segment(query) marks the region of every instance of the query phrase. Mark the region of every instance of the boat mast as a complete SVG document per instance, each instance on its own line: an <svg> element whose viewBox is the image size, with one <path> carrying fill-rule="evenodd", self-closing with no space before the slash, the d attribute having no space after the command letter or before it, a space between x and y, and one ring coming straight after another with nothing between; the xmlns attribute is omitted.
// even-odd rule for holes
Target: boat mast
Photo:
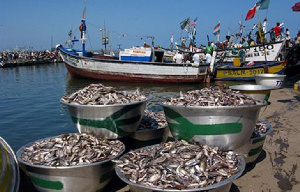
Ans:
<svg viewBox="0 0 300 192"><path fill-rule="evenodd" d="M106 55L107 51L106 45L109 43L109 30L106 35L106 28L105 19L104 22L104 36L103 34L103 30L101 27L100 30L102 38L102 45L104 45L105 47L104 52Z"/></svg>
<svg viewBox="0 0 300 192"><path fill-rule="evenodd" d="M170 49L173 53L173 33L170 39Z"/></svg>
<svg viewBox="0 0 300 192"><path fill-rule="evenodd" d="M84 7L83 16L82 14L80 29L81 33L82 47L82 55L85 56L86 56L85 46L86 36L86 28L85 19L86 7Z"/></svg>

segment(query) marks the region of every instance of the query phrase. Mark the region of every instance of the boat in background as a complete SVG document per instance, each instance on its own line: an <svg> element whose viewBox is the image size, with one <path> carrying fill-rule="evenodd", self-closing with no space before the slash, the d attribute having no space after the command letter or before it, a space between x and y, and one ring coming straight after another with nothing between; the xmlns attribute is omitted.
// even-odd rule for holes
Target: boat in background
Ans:
<svg viewBox="0 0 300 192"><path fill-rule="evenodd" d="M221 65L223 66L217 65L215 66L214 75L214 79L217 80L226 80L230 81L241 80L255 80L255 75L258 74L263 74L267 73L272 74L283 74L286 67L286 62L282 61L272 61L268 62L254 62L250 64L252 65L246 66L242 66L240 62L233 62L238 64L226 65Z"/></svg>
<svg viewBox="0 0 300 192"><path fill-rule="evenodd" d="M151 47L151 58L157 58L153 61L148 61L150 56L140 56L128 54L125 56L120 54L121 59L100 59L96 57L93 57L93 53L89 52L79 52L74 50L66 49L62 46L58 44L57 48L64 63L70 75L85 78L117 81L140 82L169 82L184 83L201 82L205 79L209 65L210 64L203 64L196 66L189 63L177 64L176 63L164 62L161 60L164 58L163 51L155 51ZM143 52L143 48L138 50Z"/></svg>
<svg viewBox="0 0 300 192"><path fill-rule="evenodd" d="M206 77L209 64L202 64L196 65L189 63L184 63L178 64L173 62L173 57L175 53L162 49L151 47L134 47L121 51L118 59L108 59L96 57L93 52L87 52L85 49L86 34L85 13L85 8L83 14L81 21L82 28L82 34L81 38L82 44L82 49L81 51L65 48L61 45L57 45L56 47L70 75L85 78L106 80L115 81L140 82L170 82L181 83L202 82Z"/></svg>
<svg viewBox="0 0 300 192"><path fill-rule="evenodd" d="M234 47L226 49L218 49L216 50L217 54L217 59L218 59L217 63L222 64L227 64L232 63L235 58L241 58L246 62L255 62L270 61L274 61L283 60L283 49L285 42L286 41L274 41L276 42L272 42L263 44L258 44L245 47L242 47L242 45L237 46L239 47L234 48Z"/></svg>
<svg viewBox="0 0 300 192"><path fill-rule="evenodd" d="M7 142L1 137L0 138L0 187L0 191L3 192L17 192L19 191L20 177L19 167L17 159L13 151Z"/></svg>

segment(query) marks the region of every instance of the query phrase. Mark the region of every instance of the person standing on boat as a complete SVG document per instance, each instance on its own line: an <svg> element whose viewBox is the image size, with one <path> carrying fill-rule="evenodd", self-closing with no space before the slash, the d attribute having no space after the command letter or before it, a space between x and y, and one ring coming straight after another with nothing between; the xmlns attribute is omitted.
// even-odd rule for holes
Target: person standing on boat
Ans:
<svg viewBox="0 0 300 192"><path fill-rule="evenodd" d="M287 27L285 35L286 43L286 48L288 48L292 47L291 39L289 30Z"/></svg>
<svg viewBox="0 0 300 192"><path fill-rule="evenodd" d="M81 23L79 27L79 29L81 33L81 39L83 36L83 31L86 31L86 25L83 25L83 21L81 21Z"/></svg>
<svg viewBox="0 0 300 192"><path fill-rule="evenodd" d="M259 30L257 30L256 34L255 32L256 40L256 44L261 44L261 36Z"/></svg>
<svg viewBox="0 0 300 192"><path fill-rule="evenodd" d="M278 21L277 24L273 29L275 33L275 39L276 41L280 41L281 33L281 29L280 24Z"/></svg>
<svg viewBox="0 0 300 192"><path fill-rule="evenodd" d="M206 52L205 58L205 62L206 64L210 64L211 62L212 57L210 53Z"/></svg>
<svg viewBox="0 0 300 192"><path fill-rule="evenodd" d="M200 62L200 57L198 53L195 53L193 56L193 61L195 64L199 64Z"/></svg>
<svg viewBox="0 0 300 192"><path fill-rule="evenodd" d="M183 62L184 57L183 56L178 50L174 57L175 62L178 64L182 64Z"/></svg>
<svg viewBox="0 0 300 192"><path fill-rule="evenodd" d="M273 28L269 31L270 37L270 42L274 42L275 40L275 32Z"/></svg>
<svg viewBox="0 0 300 192"><path fill-rule="evenodd" d="M214 50L213 45L212 47L211 42L208 42L208 46L206 46L205 51L207 53L212 54L212 53Z"/></svg>

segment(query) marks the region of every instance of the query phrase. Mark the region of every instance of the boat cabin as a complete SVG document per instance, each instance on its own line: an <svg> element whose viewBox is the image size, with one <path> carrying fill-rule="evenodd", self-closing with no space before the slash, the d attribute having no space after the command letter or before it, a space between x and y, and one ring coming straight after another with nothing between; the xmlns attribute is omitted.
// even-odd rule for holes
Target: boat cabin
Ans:
<svg viewBox="0 0 300 192"><path fill-rule="evenodd" d="M126 61L148 62L167 62L167 60L165 60L165 55L164 53L165 51L161 49L156 49L152 47L132 47L129 49L125 49L119 52L119 60Z"/></svg>

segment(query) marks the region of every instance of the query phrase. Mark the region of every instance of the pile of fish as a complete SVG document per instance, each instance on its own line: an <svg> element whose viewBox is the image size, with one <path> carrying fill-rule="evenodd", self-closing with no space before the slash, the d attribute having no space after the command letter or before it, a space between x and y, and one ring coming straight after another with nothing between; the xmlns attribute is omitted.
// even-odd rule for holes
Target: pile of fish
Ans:
<svg viewBox="0 0 300 192"><path fill-rule="evenodd" d="M125 149L124 144L117 140L106 140L98 138L88 134L71 133L69 134L63 134L56 137L50 137L46 139L35 142L31 145L22 149L21 158L26 162L37 165L54 166L70 166L87 164L107 160L115 157L121 154Z"/></svg>
<svg viewBox="0 0 300 192"><path fill-rule="evenodd" d="M238 91L222 89L218 87L214 88L215 87L211 87L209 88L204 88L200 90L195 90L189 91L185 93L180 92L180 94L179 98L171 98L166 101L163 102L164 104L169 105L196 106L233 106L252 105L261 104L263 101L253 99L253 98L243 94Z"/></svg>
<svg viewBox="0 0 300 192"><path fill-rule="evenodd" d="M267 123L266 123L262 121L258 121L256 124L256 125L251 137L253 138L258 137L260 137L264 135L268 132L270 128L268 127Z"/></svg>
<svg viewBox="0 0 300 192"><path fill-rule="evenodd" d="M160 112L156 112L148 110L145 110L139 126L137 130L143 130L156 129L165 127L167 124L166 118L164 113L162 111Z"/></svg>
<svg viewBox="0 0 300 192"><path fill-rule="evenodd" d="M160 189L185 189L205 187L229 178L240 171L238 165L239 162L237 153L231 151L225 152L220 151L217 147L213 148L206 145L202 146L196 143L190 143L182 140L178 140L143 148L128 152L119 159L113 160L116 164L118 170L130 181L134 183Z"/></svg>
<svg viewBox="0 0 300 192"><path fill-rule="evenodd" d="M114 88L112 87L108 87L101 84L90 84L90 85L76 92L71 94L68 96L63 96L61 99L62 102L67 103L71 103L83 105L103 105L122 104L143 101L147 98L146 94L141 92L137 89L138 90L130 92L128 91L118 91Z"/></svg>

